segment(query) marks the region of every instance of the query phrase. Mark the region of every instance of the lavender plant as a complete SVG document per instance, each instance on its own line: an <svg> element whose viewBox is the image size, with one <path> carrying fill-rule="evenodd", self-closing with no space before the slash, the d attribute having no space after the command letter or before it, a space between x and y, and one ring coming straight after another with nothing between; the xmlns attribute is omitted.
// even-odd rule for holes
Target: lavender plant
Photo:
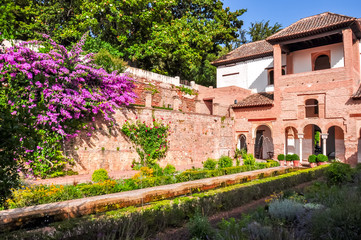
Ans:
<svg viewBox="0 0 361 240"><path fill-rule="evenodd" d="M119 107L133 102L135 95L132 90L134 86L132 79L115 71L110 73L92 63L92 54L82 55L82 46L86 38L86 33L79 42L69 51L63 46L58 44L47 35L43 35L45 41L32 41L24 42L0 52L0 131L10 132L12 140L10 145L0 143L0 150L13 153L12 161L16 161L18 167L17 171L23 171L27 174L44 177L53 172L63 169L71 160L62 155L62 143L77 136L81 129L90 130L95 117L101 116L108 121L113 122L111 114ZM12 122L11 127L7 127L8 121ZM40 51L34 51L37 47ZM88 136L92 136L89 130Z"/></svg>

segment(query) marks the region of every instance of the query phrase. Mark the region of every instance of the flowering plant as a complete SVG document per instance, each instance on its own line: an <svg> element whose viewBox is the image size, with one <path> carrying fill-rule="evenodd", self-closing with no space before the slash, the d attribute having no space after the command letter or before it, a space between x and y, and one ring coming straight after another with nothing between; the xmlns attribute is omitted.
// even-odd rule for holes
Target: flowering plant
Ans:
<svg viewBox="0 0 361 240"><path fill-rule="evenodd" d="M82 47L86 37L86 33L80 41L69 51L63 46L56 43L48 35L42 35L46 41L30 41L21 43L0 52L0 106L1 110L0 127L4 125L4 119L11 120L18 129L6 129L14 132L13 137L16 141L12 147L14 154L14 159L23 165L18 171L24 170L29 174L43 177L64 167L71 160L62 156L62 143L68 139L76 137L81 129L87 129L98 114L103 116L107 121L113 121L111 115L115 108L132 103L135 96L132 90L134 86L132 80L126 75L121 75L116 71L109 73L92 62L92 53L82 57Z"/></svg>
<svg viewBox="0 0 361 240"><path fill-rule="evenodd" d="M142 165L153 166L156 162L156 161L165 156L167 149L168 151L167 141L169 125L164 124L162 121L157 120L153 118L152 124L148 124L144 122L138 120L135 122L126 121L122 127L122 131L136 146L136 150L140 158Z"/></svg>

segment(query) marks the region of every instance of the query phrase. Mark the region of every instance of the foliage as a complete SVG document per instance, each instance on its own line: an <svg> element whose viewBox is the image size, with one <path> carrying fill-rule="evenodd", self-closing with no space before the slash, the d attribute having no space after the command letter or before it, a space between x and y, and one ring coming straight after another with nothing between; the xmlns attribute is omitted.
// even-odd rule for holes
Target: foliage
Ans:
<svg viewBox="0 0 361 240"><path fill-rule="evenodd" d="M287 154L286 157L286 159L284 160L289 161L293 161L293 155L291 154Z"/></svg>
<svg viewBox="0 0 361 240"><path fill-rule="evenodd" d="M233 166L233 162L232 158L231 158L227 156L221 156L218 161L218 168L221 168L219 169L224 168L231 167Z"/></svg>
<svg viewBox="0 0 361 240"><path fill-rule="evenodd" d="M203 167L204 169L213 170L215 169L217 164L217 160L209 158L203 163Z"/></svg>
<svg viewBox="0 0 361 240"><path fill-rule="evenodd" d="M104 169L97 169L99 170L95 170L92 175L92 181L95 182L102 182L109 179L108 172Z"/></svg>
<svg viewBox="0 0 361 240"><path fill-rule="evenodd" d="M187 170L173 176L171 174L167 175L165 170L163 170L165 176L154 176L154 169L147 167L142 167L140 173L135 175L132 179L127 179L118 181L110 180L106 180L102 182L94 183L86 183L74 185L68 185L64 186L60 185L51 187L44 185L34 185L27 187L24 186L20 189L12 189L13 194L12 198L8 198L7 203L7 207L14 208L28 206L59 201L63 201L67 200L80 198L118 192L134 190L144 188L170 184L194 180L243 172L270 167L279 166L272 163L266 163L253 166L246 166L232 167L221 169L196 171L194 170ZM172 169L171 164L167 168ZM243 181L248 181L251 179L246 179ZM261 177L265 177L263 174ZM54 191L55 187L57 191Z"/></svg>
<svg viewBox="0 0 361 240"><path fill-rule="evenodd" d="M41 35L46 41L42 42L36 41L24 42L5 50L0 55L0 78L2 83L0 87L0 103L1 113L0 120L1 132L6 131L12 136L7 143L6 149L14 153L14 157L20 166L18 170L30 175L45 177L53 173L62 171L72 160L62 155L62 146L63 142L77 136L81 129L91 130L91 121L95 121L95 116L101 115L111 124L113 119L110 115L117 107L132 102L135 95L132 91L133 85L129 77L113 73L109 74L105 70L94 65L90 55L81 57L82 48L86 35L69 51L63 46L56 43L46 35ZM39 53L32 49L39 48Z"/></svg>
<svg viewBox="0 0 361 240"><path fill-rule="evenodd" d="M295 161L300 160L299 156L296 154L292 154L292 159Z"/></svg>
<svg viewBox="0 0 361 240"><path fill-rule="evenodd" d="M182 92L189 95L196 95L198 94L197 91L191 88L183 86L178 86L175 88L177 88Z"/></svg>
<svg viewBox="0 0 361 240"><path fill-rule="evenodd" d="M172 76L179 76L183 79L189 79L209 85L215 84L215 67L210 63L217 58L222 46L230 44L237 39L239 30L244 23L238 18L247 10L243 9L232 12L229 8L223 8L223 2L219 0L185 1L178 0L172 1L167 0L149 1L142 0L136 1L125 1L103 0L91 2L85 0L71 1L12 1L6 0L1 9L4 10L4 16L0 18L0 26L4 27L3 32L11 38L24 40L36 38L35 32L46 32L59 42L67 46L73 45L85 31L91 31L91 38L88 38L86 46L93 52L97 52L102 48L106 48L111 54L122 58L143 69Z"/></svg>
<svg viewBox="0 0 361 240"><path fill-rule="evenodd" d="M279 154L277 157L278 160L285 160L285 155L283 154Z"/></svg>
<svg viewBox="0 0 361 240"><path fill-rule="evenodd" d="M339 185L352 180L352 176L354 172L351 168L349 164L341 163L332 163L327 169L325 173L327 181L328 184L333 185Z"/></svg>
<svg viewBox="0 0 361 240"><path fill-rule="evenodd" d="M167 138L169 133L168 130L170 126L165 124L161 121L154 119L151 125L144 122L138 120L135 122L126 121L122 128L122 132L135 144L137 152L140 158L141 164L144 166L151 166L155 164L158 160L164 157L168 149L168 142Z"/></svg>
<svg viewBox="0 0 361 240"><path fill-rule="evenodd" d="M99 49L101 50L94 55L94 63L103 68L106 72L111 73L114 71L116 71L119 73L121 73L125 71L126 69L126 62L125 62L121 59L118 57L114 56L111 54L110 54L108 50L104 49Z"/></svg>
<svg viewBox="0 0 361 240"><path fill-rule="evenodd" d="M202 216L201 214L197 212L194 216L190 218L189 222L187 225L191 238L202 239L208 240L206 239L212 239L212 237L215 233L214 230L211 225L206 216Z"/></svg>
<svg viewBox="0 0 361 240"><path fill-rule="evenodd" d="M316 155L312 154L313 155L309 155L308 160L309 163L316 163L317 157Z"/></svg>
<svg viewBox="0 0 361 240"><path fill-rule="evenodd" d="M251 23L251 25L247 33L250 35L252 42L253 42L265 39L268 37L281 30L282 26L277 22L272 26L268 23L270 22L269 20L265 22L264 21Z"/></svg>
<svg viewBox="0 0 361 240"><path fill-rule="evenodd" d="M328 157L327 156L322 154L318 154L317 156L317 160L315 161L320 162L327 162L328 161Z"/></svg>
<svg viewBox="0 0 361 240"><path fill-rule="evenodd" d="M256 162L254 157L251 153L249 154L245 154L243 158L243 164L248 165L255 165L255 161Z"/></svg>
<svg viewBox="0 0 361 240"><path fill-rule="evenodd" d="M305 211L303 204L293 200L287 199L276 199L269 204L268 209L270 216L274 218L289 221L293 221Z"/></svg>
<svg viewBox="0 0 361 240"><path fill-rule="evenodd" d="M153 234L168 227L181 226L185 223L185 221L201 210L204 216L209 216L219 212L241 206L249 202L296 185L319 178L327 166L321 166L316 168L303 170L286 174L279 176L241 184L226 187L201 193L197 193L190 196L177 197L171 201L167 200L164 201L151 203L147 208L137 208L131 207L108 212L97 217L97 215L69 220L53 224L53 233L54 239L62 239L65 235L72 239L80 236L84 239L90 239L94 236L101 236L105 239L111 239L116 237L119 239L135 239L138 237L148 238ZM18 232L12 232L11 237L19 239L23 238L30 239L37 239L45 234L42 232L32 231L28 233ZM248 224L249 218L247 218L239 223L242 228ZM1 237L4 239L6 239L6 235Z"/></svg>
<svg viewBox="0 0 361 240"><path fill-rule="evenodd" d="M176 171L175 165L174 167L172 164L167 164L165 168L164 166L163 173L165 176L169 176L173 175Z"/></svg>
<svg viewBox="0 0 361 240"><path fill-rule="evenodd" d="M314 135L314 145L319 146L320 140L320 134L322 134L318 131L316 131Z"/></svg>

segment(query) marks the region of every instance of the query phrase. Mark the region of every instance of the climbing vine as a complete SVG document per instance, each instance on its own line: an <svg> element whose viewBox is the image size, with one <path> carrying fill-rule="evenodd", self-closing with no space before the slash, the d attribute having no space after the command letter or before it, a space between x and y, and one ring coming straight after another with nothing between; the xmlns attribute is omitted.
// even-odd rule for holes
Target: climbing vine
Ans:
<svg viewBox="0 0 361 240"><path fill-rule="evenodd" d="M168 149L168 142L167 138L169 134L169 125L165 124L160 120L157 120L153 118L153 122L149 124L145 122L141 122L140 120L136 120L135 122L127 121L123 124L122 128L122 132L135 144L137 153L138 153L142 165L152 166L160 159L164 157Z"/></svg>
<svg viewBox="0 0 361 240"><path fill-rule="evenodd" d="M11 140L0 142L0 151L7 151L13 154L13 158L18 164L18 171L23 171L25 174L44 177L61 170L72 161L62 155L62 145L65 141L78 136L81 129L89 129L96 116L103 116L105 120L113 122L112 114L115 108L132 103L135 95L132 90L134 86L132 81L128 76L120 74L116 71L109 73L93 63L92 54L82 55L82 48L86 35L70 50L52 40L49 36L43 35L44 41L32 41L24 42L4 50L0 54L0 130L9 133ZM0 167L6 170L6 165Z"/></svg>

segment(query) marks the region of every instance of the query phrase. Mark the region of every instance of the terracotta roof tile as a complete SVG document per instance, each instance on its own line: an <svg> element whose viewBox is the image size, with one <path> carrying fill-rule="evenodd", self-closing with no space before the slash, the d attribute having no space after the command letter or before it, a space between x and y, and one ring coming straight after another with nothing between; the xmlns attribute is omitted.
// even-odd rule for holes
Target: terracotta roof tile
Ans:
<svg viewBox="0 0 361 240"><path fill-rule="evenodd" d="M239 103L231 105L232 108L253 107L264 106L273 105L273 100L274 96L273 92L265 93L267 92L262 92L260 93L253 94L240 101Z"/></svg>
<svg viewBox="0 0 361 240"><path fill-rule="evenodd" d="M241 45L241 46L225 55L218 59L212 62L212 64L216 66L233 63L236 62L244 61L252 59L261 57L272 56L273 54L273 48L271 44L264 40L260 40L262 41L258 41L245 44Z"/></svg>
<svg viewBox="0 0 361 240"><path fill-rule="evenodd" d="M352 98L355 99L360 99L361 97L361 84L355 94L353 94Z"/></svg>
<svg viewBox="0 0 361 240"><path fill-rule="evenodd" d="M336 14L329 12L324 13L305 18L302 19L294 23L280 31L265 39L270 42L275 42L284 40L295 39L293 38L303 37L324 32L331 30L337 29L341 27L349 26L350 24L355 22L356 18L343 15Z"/></svg>

